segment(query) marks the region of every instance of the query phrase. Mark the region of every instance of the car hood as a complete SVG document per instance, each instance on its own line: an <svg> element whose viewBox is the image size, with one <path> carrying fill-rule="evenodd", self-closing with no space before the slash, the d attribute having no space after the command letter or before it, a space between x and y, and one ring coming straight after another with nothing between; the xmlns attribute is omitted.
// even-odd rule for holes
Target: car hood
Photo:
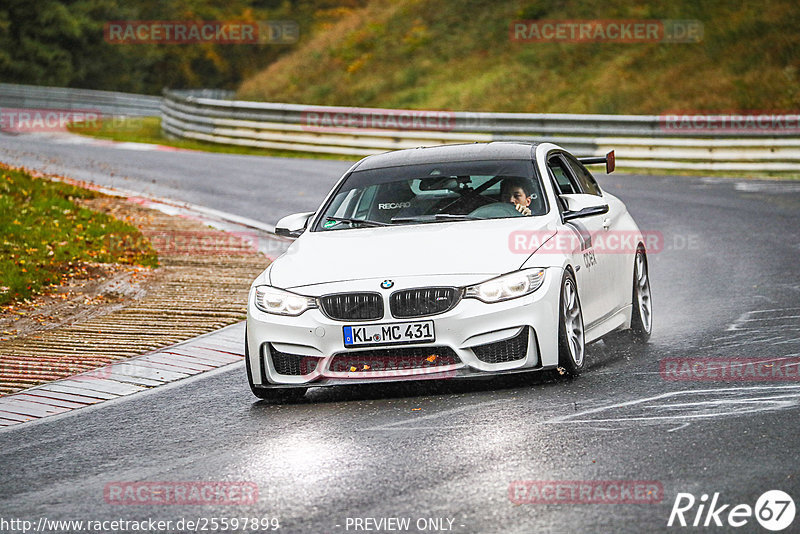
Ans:
<svg viewBox="0 0 800 534"><path fill-rule="evenodd" d="M513 251L510 242L516 232L536 232L543 236L555 234L555 226L548 217L520 218L452 222L315 232L306 232L291 245L285 254L276 260L269 271L270 284L278 287L291 288L346 280L451 274L500 274L518 269L533 251L522 253Z"/></svg>

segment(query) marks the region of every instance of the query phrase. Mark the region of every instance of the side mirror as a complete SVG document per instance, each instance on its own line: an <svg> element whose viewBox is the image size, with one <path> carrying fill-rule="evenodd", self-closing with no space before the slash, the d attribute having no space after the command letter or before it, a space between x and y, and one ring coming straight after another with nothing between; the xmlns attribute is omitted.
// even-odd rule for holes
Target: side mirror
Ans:
<svg viewBox="0 0 800 534"><path fill-rule="evenodd" d="M582 194L565 194L560 197L567 209L563 213L563 219L567 221L579 218L607 213L609 210L609 205L604 203L602 199L594 195Z"/></svg>
<svg viewBox="0 0 800 534"><path fill-rule="evenodd" d="M563 216L564 220L567 221L588 216L603 214L607 213L609 210L609 205L601 205L603 206L588 207L578 211L569 211L564 213Z"/></svg>
<svg viewBox="0 0 800 534"><path fill-rule="evenodd" d="M308 222L315 212L305 212L294 214L284 217L277 222L275 229L275 234L284 237L299 237L306 229Z"/></svg>

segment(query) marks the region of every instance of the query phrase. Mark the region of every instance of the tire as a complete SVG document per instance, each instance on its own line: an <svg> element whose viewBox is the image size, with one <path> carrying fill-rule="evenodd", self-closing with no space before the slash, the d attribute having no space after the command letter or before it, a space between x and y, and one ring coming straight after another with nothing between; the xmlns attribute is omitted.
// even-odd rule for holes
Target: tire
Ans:
<svg viewBox="0 0 800 534"><path fill-rule="evenodd" d="M577 376L583 370L585 362L585 345L584 326L580 301L574 276L570 271L565 271L562 279L559 306L558 350L559 354L558 362L559 373L571 376Z"/></svg>
<svg viewBox="0 0 800 534"><path fill-rule="evenodd" d="M652 304L648 265L645 249L640 245L636 253L634 264L634 271L632 297L632 309L630 337L636 343L645 343L649 340L652 330Z"/></svg>
<svg viewBox="0 0 800 534"><path fill-rule="evenodd" d="M652 330L652 303L649 279L649 272L645 248L640 245L637 250L634 260L634 267L631 300L632 304L630 329L615 331L605 335L603 339L606 344L611 346L636 345L643 345L649 340Z"/></svg>
<svg viewBox="0 0 800 534"><path fill-rule="evenodd" d="M281 402L296 400L303 398L307 388L300 387L294 388L271 388L255 385L252 376L252 371L249 359L249 347L247 341L247 331L246 329L244 342L245 348L245 361L247 377L250 388L253 394L260 399Z"/></svg>

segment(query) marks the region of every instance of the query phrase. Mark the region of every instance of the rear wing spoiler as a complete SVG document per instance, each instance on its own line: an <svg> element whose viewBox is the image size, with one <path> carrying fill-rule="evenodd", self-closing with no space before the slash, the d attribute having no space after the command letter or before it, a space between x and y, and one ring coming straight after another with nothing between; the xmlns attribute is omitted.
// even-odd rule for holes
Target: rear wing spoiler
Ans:
<svg viewBox="0 0 800 534"><path fill-rule="evenodd" d="M586 157L578 158L579 161L585 165L598 164L606 164L606 173L609 174L613 172L615 168L615 153L612 149L606 156L600 157Z"/></svg>

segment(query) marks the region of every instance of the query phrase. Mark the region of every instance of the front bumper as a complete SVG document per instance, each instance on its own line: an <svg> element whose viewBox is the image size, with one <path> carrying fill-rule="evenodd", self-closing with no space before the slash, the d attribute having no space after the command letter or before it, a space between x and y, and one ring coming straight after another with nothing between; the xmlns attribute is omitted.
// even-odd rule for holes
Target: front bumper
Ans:
<svg viewBox="0 0 800 534"><path fill-rule="evenodd" d="M561 273L558 269L549 268L541 287L531 294L520 298L489 304L471 298L462 300L451 310L444 313L420 318L433 321L436 340L430 342L377 347L345 348L343 336L343 326L408 322L408 319L394 319L387 310L382 320L365 322L339 321L328 318L318 309L311 309L296 317L268 314L257 309L253 303L253 288L249 294L247 324L247 342L253 385L265 387L302 386L306 387L405 380L464 378L519 371L556 367L558 359L557 339ZM352 292L378 286L380 281L362 280L350 284ZM397 280L398 286L420 287L418 280ZM296 364L286 364L295 358Z"/></svg>

